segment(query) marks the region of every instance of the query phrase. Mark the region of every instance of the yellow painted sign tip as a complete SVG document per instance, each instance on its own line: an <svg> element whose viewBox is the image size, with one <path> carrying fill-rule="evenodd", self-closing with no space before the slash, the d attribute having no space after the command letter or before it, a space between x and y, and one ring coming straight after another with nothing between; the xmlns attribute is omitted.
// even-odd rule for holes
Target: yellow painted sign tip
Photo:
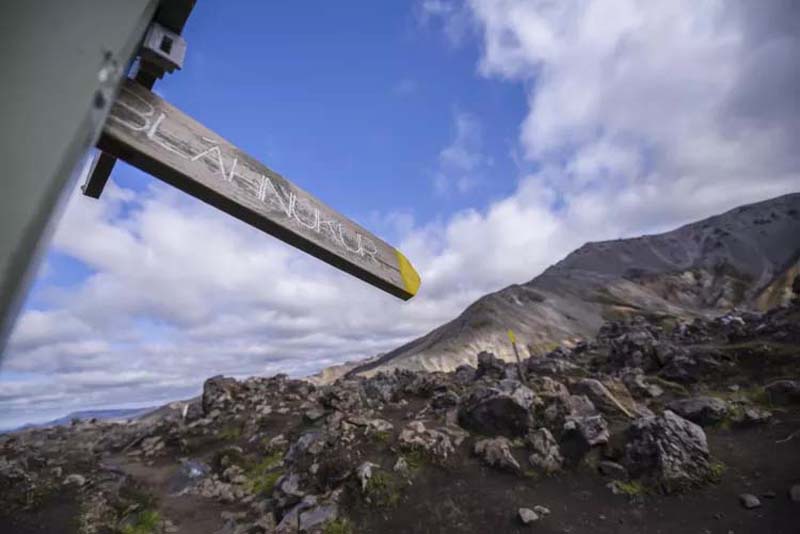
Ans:
<svg viewBox="0 0 800 534"><path fill-rule="evenodd" d="M508 332L508 337L512 344L516 342L514 331L509 329Z"/></svg>
<svg viewBox="0 0 800 534"><path fill-rule="evenodd" d="M415 296L421 284L421 278L410 262L399 250L395 249L396 257L397 257L400 274L406 291L412 296Z"/></svg>

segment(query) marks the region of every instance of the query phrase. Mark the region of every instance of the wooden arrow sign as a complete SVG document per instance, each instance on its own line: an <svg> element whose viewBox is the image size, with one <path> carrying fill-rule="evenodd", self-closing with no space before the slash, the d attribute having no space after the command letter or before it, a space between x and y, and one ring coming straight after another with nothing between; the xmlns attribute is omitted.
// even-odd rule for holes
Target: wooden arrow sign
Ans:
<svg viewBox="0 0 800 534"><path fill-rule="evenodd" d="M231 215L393 295L406 300L414 296L420 285L419 275L401 252L324 204L134 81L128 79L123 82L98 144L98 148L123 160Z"/></svg>

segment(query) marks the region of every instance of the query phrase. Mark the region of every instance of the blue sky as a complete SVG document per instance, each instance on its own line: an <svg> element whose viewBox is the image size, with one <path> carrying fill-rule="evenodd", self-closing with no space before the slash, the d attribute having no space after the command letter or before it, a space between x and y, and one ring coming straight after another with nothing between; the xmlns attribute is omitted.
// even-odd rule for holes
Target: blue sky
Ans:
<svg viewBox="0 0 800 534"><path fill-rule="evenodd" d="M478 46L452 46L436 28L420 27L419 10L399 1L381 6L365 1L336 6L321 2L313 3L315 17L308 17L309 4L251 2L235 10L221 3L200 4L193 13L183 36L190 45L184 69L159 81L155 90L170 102L345 215L366 224L390 240L398 239L393 227L374 217L378 213L398 212L422 221L444 219L451 213L509 195L515 189L519 162L513 159L519 122L525 111L525 95L514 86L475 75ZM435 178L441 172L439 156L443 147L454 141L458 133L457 117L470 117L481 139L468 147L492 159L481 164L466 189L450 196L436 187ZM29 298L28 307L45 306L42 293L54 288L79 284L95 271L70 255L54 250L47 256L48 275L39 279ZM154 178L120 162L114 173L115 183L138 193L151 186Z"/></svg>
<svg viewBox="0 0 800 534"><path fill-rule="evenodd" d="M365 220L371 211L412 211L424 221L513 192L516 174L511 156L520 122L526 110L525 95L518 88L498 80L475 76L478 46L451 47L434 27L421 27L412 3L356 1L341 3L247 3L232 9L223 3L200 4L185 31L190 51L184 71L163 81L158 87L170 101L347 215ZM430 195L431 174L437 171L439 151L454 137L454 116L459 113L472 114L479 120L485 152L493 155L493 175L464 195L438 198Z"/></svg>
<svg viewBox="0 0 800 534"><path fill-rule="evenodd" d="M332 364L384 352L451 319L481 294L530 279L582 243L660 231L740 205L800 189L800 163L795 146L800 132L797 7L779 0L760 3L682 0L660 3L644 1L420 0L413 2L237 2L199 2L186 27L188 47L184 69L160 81L155 89L167 100L330 205L400 247L424 278L420 295L404 304L216 211L120 162L99 202L73 192L0 368L0 428L55 417L76 409L154 404L197 394L205 377L221 373L237 376L286 372L301 377Z"/></svg>

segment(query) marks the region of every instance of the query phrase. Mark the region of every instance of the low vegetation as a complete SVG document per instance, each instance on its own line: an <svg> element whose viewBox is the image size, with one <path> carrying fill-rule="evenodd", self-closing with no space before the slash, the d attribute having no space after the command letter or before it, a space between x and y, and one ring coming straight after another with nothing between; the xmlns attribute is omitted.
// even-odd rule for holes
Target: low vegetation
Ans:
<svg viewBox="0 0 800 534"><path fill-rule="evenodd" d="M136 514L133 522L124 526L121 530L121 534L155 534L161 521L160 514L154 510L144 510Z"/></svg>

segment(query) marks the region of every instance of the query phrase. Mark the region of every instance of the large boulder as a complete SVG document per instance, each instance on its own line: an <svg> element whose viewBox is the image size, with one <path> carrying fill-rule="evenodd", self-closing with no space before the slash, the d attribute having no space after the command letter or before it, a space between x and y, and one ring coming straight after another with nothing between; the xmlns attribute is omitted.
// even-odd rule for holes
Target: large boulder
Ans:
<svg viewBox="0 0 800 534"><path fill-rule="evenodd" d="M206 380L203 387L202 402L203 413L207 415L214 409L223 409L231 403L240 387L239 382L234 378L218 375Z"/></svg>
<svg viewBox="0 0 800 534"><path fill-rule="evenodd" d="M633 478L645 478L668 493L699 485L709 480L712 475L706 436L701 427L667 409L661 416L642 417L631 424L628 429L623 462Z"/></svg>
<svg viewBox="0 0 800 534"><path fill-rule="evenodd" d="M509 437L523 437L533 425L533 408L536 398L532 390L517 381L511 380L502 380L496 387L478 386L471 391L459 409L458 414L458 421L461 426L475 432L489 436L502 435Z"/></svg>
<svg viewBox="0 0 800 534"><path fill-rule="evenodd" d="M687 419L702 426L706 426L716 424L724 420L728 413L728 404L721 399L715 397L703 396L676 400L667 405L670 410Z"/></svg>
<svg viewBox="0 0 800 534"><path fill-rule="evenodd" d="M794 380L777 380L765 386L765 391L770 402L777 405L800 404L800 381Z"/></svg>

